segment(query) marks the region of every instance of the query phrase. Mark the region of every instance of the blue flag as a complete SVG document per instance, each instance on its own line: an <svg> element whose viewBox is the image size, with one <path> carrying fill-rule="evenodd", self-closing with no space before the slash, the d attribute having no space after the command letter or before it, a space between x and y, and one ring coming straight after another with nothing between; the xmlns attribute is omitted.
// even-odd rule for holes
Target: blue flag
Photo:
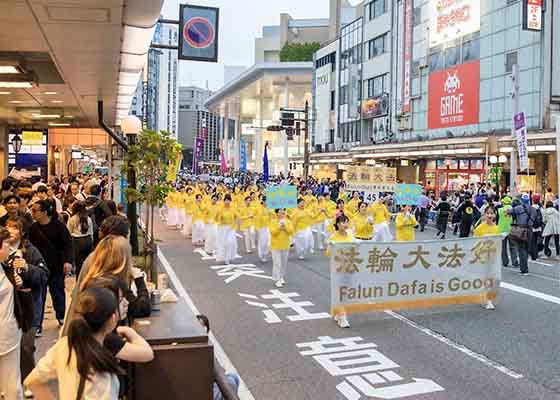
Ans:
<svg viewBox="0 0 560 400"><path fill-rule="evenodd" d="M268 151L267 153L268 143L265 143L265 146L263 160L263 176L264 182L268 182L269 178Z"/></svg>

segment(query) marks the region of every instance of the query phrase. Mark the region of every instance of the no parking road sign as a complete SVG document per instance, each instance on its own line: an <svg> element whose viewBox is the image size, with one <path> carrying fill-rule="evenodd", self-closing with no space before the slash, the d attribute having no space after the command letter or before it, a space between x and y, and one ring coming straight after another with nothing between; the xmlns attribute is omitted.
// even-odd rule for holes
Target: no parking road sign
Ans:
<svg viewBox="0 0 560 400"><path fill-rule="evenodd" d="M180 21L179 52L178 57L182 60L187 60L217 62L218 50L218 34L219 12L218 8L190 5L180 5Z"/></svg>

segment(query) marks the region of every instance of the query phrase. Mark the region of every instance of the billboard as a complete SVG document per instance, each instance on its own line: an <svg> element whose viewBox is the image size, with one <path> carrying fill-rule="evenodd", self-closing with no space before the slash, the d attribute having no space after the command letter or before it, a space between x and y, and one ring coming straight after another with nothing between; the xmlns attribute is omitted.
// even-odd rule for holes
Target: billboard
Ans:
<svg viewBox="0 0 560 400"><path fill-rule="evenodd" d="M180 7L180 24L179 45L178 58L182 60L191 60L198 61L217 62L218 54L218 38L219 16L219 9L217 8L182 4Z"/></svg>
<svg viewBox="0 0 560 400"><path fill-rule="evenodd" d="M403 77L402 110L403 113L409 113L411 110L410 100L411 102L411 68L412 62L413 40L413 0L406 0L405 4L404 19L405 19L404 26L405 31L404 34L404 58Z"/></svg>
<svg viewBox="0 0 560 400"><path fill-rule="evenodd" d="M543 0L523 0L523 29L531 31L542 31L542 20L543 4Z"/></svg>
<svg viewBox="0 0 560 400"><path fill-rule="evenodd" d="M468 34L476 32L480 30L480 0L430 0L429 5L429 43L430 47L438 46L443 43L448 42Z"/></svg>
<svg viewBox="0 0 560 400"><path fill-rule="evenodd" d="M368 119L376 117L384 116L388 114L389 102L389 97L387 93L383 94L383 95L367 99L362 102L362 119Z"/></svg>
<svg viewBox="0 0 560 400"><path fill-rule="evenodd" d="M430 75L429 80L428 129L446 128L479 123L480 93L480 60L463 64L444 70L435 72Z"/></svg>

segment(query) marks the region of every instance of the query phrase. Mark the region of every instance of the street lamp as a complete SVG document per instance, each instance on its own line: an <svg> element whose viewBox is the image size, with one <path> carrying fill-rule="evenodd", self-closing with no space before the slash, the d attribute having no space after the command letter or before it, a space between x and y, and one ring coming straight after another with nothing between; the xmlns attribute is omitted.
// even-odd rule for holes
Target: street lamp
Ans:
<svg viewBox="0 0 560 400"><path fill-rule="evenodd" d="M18 154L21 150L22 145L23 141L21 137L20 138L19 133L16 133L14 137L12 138L11 142L13 147L14 153Z"/></svg>
<svg viewBox="0 0 560 400"><path fill-rule="evenodd" d="M130 230L130 242L132 249L132 254L137 256L139 252L138 243L138 221L136 203L127 199L127 217L131 225ZM129 148L136 143L136 137L142 129L142 122L136 116L130 115L125 118L121 123L121 129L127 136ZM127 176L128 187L132 189L136 189L136 174L134 168L129 161Z"/></svg>
<svg viewBox="0 0 560 400"><path fill-rule="evenodd" d="M54 155L54 159L56 160L60 159L60 149L57 147L55 147L53 155Z"/></svg>

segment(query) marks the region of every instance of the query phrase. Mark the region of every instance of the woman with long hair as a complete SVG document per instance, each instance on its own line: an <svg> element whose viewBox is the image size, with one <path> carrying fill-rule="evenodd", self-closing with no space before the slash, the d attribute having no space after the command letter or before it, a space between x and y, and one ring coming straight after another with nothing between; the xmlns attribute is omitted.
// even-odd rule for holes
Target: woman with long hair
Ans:
<svg viewBox="0 0 560 400"><path fill-rule="evenodd" d="M259 259L263 262L267 262L267 257L270 253L270 223L272 216L272 210L266 207L266 196L260 193L259 198L259 203L256 207L255 227L257 235L257 251Z"/></svg>
<svg viewBox="0 0 560 400"><path fill-rule="evenodd" d="M37 366L25 381L25 385L31 390L37 399L51 399L55 398L49 387L48 383L57 379L59 400L93 399L116 400L119 395L119 384L118 375L124 372L113 355L103 344L107 336L113 332L117 326L119 319L119 301L116 295L108 289L96 287L86 289L80 296L79 303L77 307L77 317L69 325L68 336L60 339L39 362Z"/></svg>
<svg viewBox="0 0 560 400"><path fill-rule="evenodd" d="M77 277L81 270L84 261L93 249L93 221L88 215L88 211L84 202L75 202L70 211L72 215L68 221L67 226L68 229L72 238L72 242L74 258L75 273Z"/></svg>

